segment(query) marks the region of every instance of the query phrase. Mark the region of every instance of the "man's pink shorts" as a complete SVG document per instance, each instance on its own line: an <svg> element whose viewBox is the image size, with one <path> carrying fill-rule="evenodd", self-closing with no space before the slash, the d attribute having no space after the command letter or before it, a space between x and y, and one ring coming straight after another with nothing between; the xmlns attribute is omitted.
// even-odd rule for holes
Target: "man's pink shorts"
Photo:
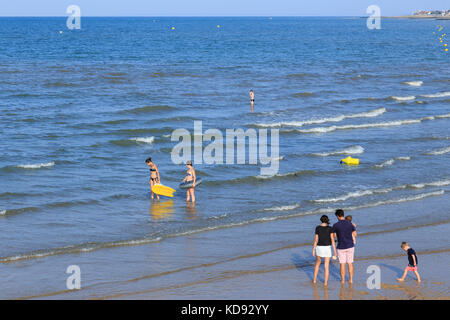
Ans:
<svg viewBox="0 0 450 320"><path fill-rule="evenodd" d="M408 265L406 269L408 270L406 271L417 271L417 265L416 267L412 267Z"/></svg>
<svg viewBox="0 0 450 320"><path fill-rule="evenodd" d="M337 249L338 259L339 257L339 263L343 264L344 263L353 263L354 257L354 247L346 249Z"/></svg>

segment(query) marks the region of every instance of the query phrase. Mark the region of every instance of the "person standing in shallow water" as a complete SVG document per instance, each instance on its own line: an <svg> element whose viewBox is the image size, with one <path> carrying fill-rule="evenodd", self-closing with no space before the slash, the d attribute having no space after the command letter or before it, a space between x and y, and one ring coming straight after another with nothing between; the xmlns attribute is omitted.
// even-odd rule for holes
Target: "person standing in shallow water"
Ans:
<svg viewBox="0 0 450 320"><path fill-rule="evenodd" d="M330 259L332 256L332 252L331 248L333 247L334 252L333 259L336 259L336 248L334 239L331 235L332 233L332 229L329 225L329 220L328 216L324 215L319 219L322 223L316 227L315 232L315 236L312 255L316 257L316 261L313 282L315 285L322 258L324 258L324 266L325 270L324 279L324 286L327 286L329 275L329 267Z"/></svg>
<svg viewBox="0 0 450 320"><path fill-rule="evenodd" d="M192 203L195 203L196 198L195 197L195 191L196 175L195 170L192 164L192 160L188 160L186 164L187 168L188 168L187 172L187 176L183 179L183 182L187 182L192 181L192 187L186 189L186 200L187 202L192 201Z"/></svg>
<svg viewBox="0 0 450 320"><path fill-rule="evenodd" d="M253 90L250 90L249 94L250 94L251 106L251 110L253 113L254 107L254 94Z"/></svg>
<svg viewBox="0 0 450 320"><path fill-rule="evenodd" d="M151 158L147 158L145 162L146 162L147 166L149 166L150 170L150 180L149 182L151 186L151 188L156 184L160 183L160 177L158 169L156 165L156 164L153 163ZM155 193L151 192L151 199L154 200L154 194ZM158 194L157 196L157 200L160 200L160 198Z"/></svg>

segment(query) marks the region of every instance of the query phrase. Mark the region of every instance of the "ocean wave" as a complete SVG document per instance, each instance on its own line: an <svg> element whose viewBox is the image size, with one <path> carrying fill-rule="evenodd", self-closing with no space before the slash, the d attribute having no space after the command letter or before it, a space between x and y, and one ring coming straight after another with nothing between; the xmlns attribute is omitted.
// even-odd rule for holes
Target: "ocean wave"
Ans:
<svg viewBox="0 0 450 320"><path fill-rule="evenodd" d="M66 88L77 87L81 86L79 84L69 83L57 81L55 82L50 82L46 84L46 87L53 88L51 87L58 88Z"/></svg>
<svg viewBox="0 0 450 320"><path fill-rule="evenodd" d="M44 194L36 193L31 194L29 193L25 193L7 192L3 192L5 193L0 193L0 199L3 198L7 198L24 197L30 197L37 196L39 197L43 195Z"/></svg>
<svg viewBox="0 0 450 320"><path fill-rule="evenodd" d="M289 211L300 207L300 205L299 204L295 204L293 205L289 205L274 207L269 208L265 208L264 211Z"/></svg>
<svg viewBox="0 0 450 320"><path fill-rule="evenodd" d="M408 101L413 100L417 97L413 96L403 96L405 97L397 96L391 96L390 98L397 101Z"/></svg>
<svg viewBox="0 0 450 320"><path fill-rule="evenodd" d="M23 207L25 208L8 209L2 210L2 216L7 216L14 215L22 213L30 212L34 212L40 210L36 207Z"/></svg>
<svg viewBox="0 0 450 320"><path fill-rule="evenodd" d="M382 168L388 166L390 166L394 164L396 160L401 161L408 161L412 158L408 157L395 157L397 158L392 158L385 161L381 163L374 166L376 168Z"/></svg>
<svg viewBox="0 0 450 320"><path fill-rule="evenodd" d="M110 143L111 143L118 146L127 147L133 146L137 144L153 144L155 137L153 136L149 137L139 137L127 139L117 140L111 140Z"/></svg>
<svg viewBox="0 0 450 320"><path fill-rule="evenodd" d="M424 81L406 81L404 82L402 83L404 84L408 84L406 85L417 87L422 86L423 82Z"/></svg>
<svg viewBox="0 0 450 320"><path fill-rule="evenodd" d="M450 91L446 92L444 92L433 94L421 95L422 97L431 98L435 98L446 97L450 96Z"/></svg>
<svg viewBox="0 0 450 320"><path fill-rule="evenodd" d="M25 260L36 259L52 256L64 254L73 254L90 252L101 249L106 248L113 248L117 247L138 245L147 244L158 242L162 240L160 236L155 238L147 239L148 238L138 239L117 241L106 243L87 243L79 245L74 245L63 247L46 250L41 250L24 254L20 254L11 256L1 257L0 259L0 263L8 263L21 261Z"/></svg>
<svg viewBox="0 0 450 320"><path fill-rule="evenodd" d="M396 157L395 160L406 161L412 160L411 159L411 157L409 156L403 156L399 157Z"/></svg>
<svg viewBox="0 0 450 320"><path fill-rule="evenodd" d="M299 93L292 94L292 97L298 98L299 97L309 97L314 95L313 93L309 92L297 92Z"/></svg>
<svg viewBox="0 0 450 320"><path fill-rule="evenodd" d="M112 120L104 121L100 122L100 124L109 125L113 125L125 123L133 121L129 119L120 119L118 120Z"/></svg>
<svg viewBox="0 0 450 320"><path fill-rule="evenodd" d="M309 73L294 73L292 74L288 74L284 77L287 79L300 79L306 77L312 77L316 75Z"/></svg>
<svg viewBox="0 0 450 320"><path fill-rule="evenodd" d="M168 131L172 131L173 129L166 127L164 128L148 128L128 129L121 129L108 132L108 134L117 135L125 135L129 136L133 135L137 135L152 134L152 135L157 134L167 133Z"/></svg>
<svg viewBox="0 0 450 320"><path fill-rule="evenodd" d="M429 155L440 155L445 154L450 152L450 147L445 147L443 148L427 152L426 154Z"/></svg>
<svg viewBox="0 0 450 320"><path fill-rule="evenodd" d="M149 137L141 137L133 138L129 139L129 140L147 144L152 144L154 142L155 138L156 137L153 136Z"/></svg>
<svg viewBox="0 0 450 320"><path fill-rule="evenodd" d="M266 175L260 175L252 177L250 178L259 180L264 179L262 180L271 179L283 178L290 177L297 177L307 175L315 175L316 173L315 171L309 170L299 170L299 171L284 173L285 174Z"/></svg>
<svg viewBox="0 0 450 320"><path fill-rule="evenodd" d="M347 200L351 198L356 198L373 195L379 194L383 194L398 190L401 190L409 188L414 189L421 189L429 187L438 187L450 185L450 179L443 180L439 180L430 182L419 183L413 184L405 184L384 188L371 189L361 190L350 192L343 195L330 198L326 198L322 199L312 200L312 202L321 203L330 203L339 202Z"/></svg>
<svg viewBox="0 0 450 320"><path fill-rule="evenodd" d="M380 115L386 112L386 108L378 108L373 110L365 112L346 115L338 115L340 116L326 118L309 120L305 121L299 121L283 122L264 124L266 123L255 124L255 126L262 127L279 127L286 126L301 127L306 125L319 124L330 122L340 122L346 119L354 118L375 117Z"/></svg>
<svg viewBox="0 0 450 320"><path fill-rule="evenodd" d="M395 126L399 126L407 124L411 124L420 123L422 120L397 120L399 121L394 121L375 123L371 123L355 125L332 126L328 127L320 127L309 129L297 130L298 132L305 133L325 133L332 132L338 130L349 130L354 129L373 128L386 127Z"/></svg>
<svg viewBox="0 0 450 320"><path fill-rule="evenodd" d="M122 110L118 112L120 113L143 114L147 113L151 113L157 111L166 111L175 109L174 107L167 105L154 105L150 106L138 107L137 108Z"/></svg>
<svg viewBox="0 0 450 320"><path fill-rule="evenodd" d="M404 198L392 199L384 201L380 201L372 203L365 205L363 205L352 207L347 208L347 210L355 210L372 207L376 207L381 205L394 204L412 201L415 201L423 199L429 197L442 195L446 192L444 190L440 190L438 191L430 192L407 197Z"/></svg>
<svg viewBox="0 0 450 320"><path fill-rule="evenodd" d="M51 161L53 162L43 163L35 164L31 164L17 165L18 168L27 169L35 169L46 168L51 167L55 165L55 162Z"/></svg>
<svg viewBox="0 0 450 320"><path fill-rule="evenodd" d="M308 129L295 129L295 131L302 133L325 133L332 132L338 130L345 130L358 129L373 128L386 127L406 125L413 124L421 123L423 121L427 121L439 119L446 118L450 117L450 114L445 114L443 115L429 116L424 118L416 119L399 120L384 122L372 123L349 125L335 126L323 127L319 127Z"/></svg>
<svg viewBox="0 0 450 320"><path fill-rule="evenodd" d="M203 182L203 184L216 185L246 183L257 183L262 181L260 180L273 180L289 178L294 178L312 175L318 174L314 171L310 170L298 170L298 171L281 174L269 175L262 175L252 176L240 177L228 180L210 180Z"/></svg>
<svg viewBox="0 0 450 320"><path fill-rule="evenodd" d="M150 77L156 78L175 77L186 77L197 78L201 76L194 74L189 74L178 72L170 72L172 73L166 72L155 72L150 75Z"/></svg>
<svg viewBox="0 0 450 320"><path fill-rule="evenodd" d="M326 198L322 199L312 200L312 202L321 203L331 203L343 201L347 200L351 198L357 198L365 196L371 195L377 192L376 190L364 190L360 191L357 191L348 193L344 195L335 197L333 198ZM387 193L389 189L385 189L385 193Z"/></svg>
<svg viewBox="0 0 450 320"><path fill-rule="evenodd" d="M379 168L383 168L384 167L393 165L395 162L395 160L394 159L390 159L388 160L387 160L383 162L380 164L375 165L375 167Z"/></svg>
<svg viewBox="0 0 450 320"><path fill-rule="evenodd" d="M364 152L364 148L360 146L353 146L347 148L330 152L326 153L314 153L311 155L318 156L327 157L327 156L344 154L351 155L357 154L361 154Z"/></svg>
<svg viewBox="0 0 450 320"><path fill-rule="evenodd" d="M448 180L440 180L433 182L424 183L420 183L408 185L409 187L417 189L421 189L429 186L434 187L440 187L450 185L450 179L446 179Z"/></svg>

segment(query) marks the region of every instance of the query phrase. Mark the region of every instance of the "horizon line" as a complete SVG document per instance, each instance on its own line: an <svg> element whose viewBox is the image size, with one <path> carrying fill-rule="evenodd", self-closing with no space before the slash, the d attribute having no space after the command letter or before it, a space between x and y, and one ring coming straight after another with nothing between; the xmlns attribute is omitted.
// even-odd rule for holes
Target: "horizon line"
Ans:
<svg viewBox="0 0 450 320"><path fill-rule="evenodd" d="M247 18L292 18L315 17L321 17L325 18L330 17L350 17L352 18L367 17L370 15L157 15L153 16L147 15L110 15L112 16L104 15L99 16L95 15L83 15L80 17L91 18ZM69 15L61 15L57 16L51 15L9 15L0 15L0 18L67 18ZM406 14L402 15L397 15L385 16L383 17L388 17L407 16L410 14Z"/></svg>

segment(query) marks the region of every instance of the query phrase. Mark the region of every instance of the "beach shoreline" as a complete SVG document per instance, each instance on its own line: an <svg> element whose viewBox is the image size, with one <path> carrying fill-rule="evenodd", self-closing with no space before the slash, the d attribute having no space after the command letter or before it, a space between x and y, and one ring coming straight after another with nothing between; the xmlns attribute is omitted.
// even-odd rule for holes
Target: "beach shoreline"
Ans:
<svg viewBox="0 0 450 320"><path fill-rule="evenodd" d="M436 238L448 229L450 220L439 220L426 224L398 225L391 221L392 229L381 226L367 228L365 219L377 212L382 216L389 216L397 212L420 211L424 207L431 208L428 217L442 211L442 202L433 206L430 199L420 201L359 210L350 212L358 223L360 233L357 239L355 258L355 283L351 286L347 283L341 287L339 273L339 263L331 262L329 288L323 287L323 266L319 272L318 285L312 285L314 259L311 254L312 246L312 231L317 215L284 219L246 225L233 228L189 234L185 236L166 239L159 243L106 249L80 254L61 255L34 260L0 265L0 271L7 275L8 269L20 266L24 276L34 276L42 287L33 289L35 294L20 294L20 292L31 292L30 288L14 288L14 283L3 280L2 287L10 294L2 298L15 299L149 299L153 300L210 299L218 300L269 299L344 300L401 299L450 299L450 283L442 268L450 262L450 249L446 240ZM419 257L419 271L423 280L419 286L411 274L403 284L395 279L400 276L407 262L405 253L400 250L400 242L409 238ZM65 275L62 270L69 260L81 267L83 277L81 290L64 290ZM372 290L367 288L368 266L377 265L381 271L381 289ZM310 232L311 241L298 241L297 236ZM37 269L47 269L48 275L39 275ZM332 222L336 219L330 215Z"/></svg>

